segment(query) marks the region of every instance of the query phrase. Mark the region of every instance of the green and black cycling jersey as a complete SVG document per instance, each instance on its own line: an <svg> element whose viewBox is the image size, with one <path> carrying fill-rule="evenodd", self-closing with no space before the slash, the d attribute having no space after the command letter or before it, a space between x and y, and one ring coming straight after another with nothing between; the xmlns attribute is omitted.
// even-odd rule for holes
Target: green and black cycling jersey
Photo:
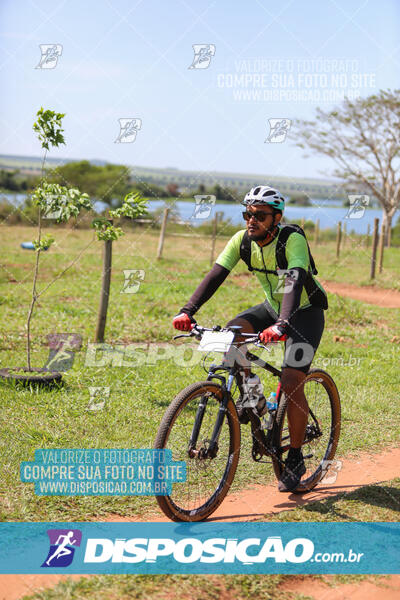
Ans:
<svg viewBox="0 0 400 600"><path fill-rule="evenodd" d="M311 273L310 266L310 259L307 242L304 236L294 231L287 239L285 246L285 252L287 267L285 274L277 271L276 256L277 234L267 245L261 246L255 241L251 241L251 266L255 269L254 273L261 285L266 297L266 302L269 312L284 328L296 312L311 306L327 307L326 294L322 286ZM214 266L198 287L187 304L180 310L191 316L212 296L241 258L240 247L246 230L241 230L234 235L217 258ZM279 234L280 226L276 232Z"/></svg>

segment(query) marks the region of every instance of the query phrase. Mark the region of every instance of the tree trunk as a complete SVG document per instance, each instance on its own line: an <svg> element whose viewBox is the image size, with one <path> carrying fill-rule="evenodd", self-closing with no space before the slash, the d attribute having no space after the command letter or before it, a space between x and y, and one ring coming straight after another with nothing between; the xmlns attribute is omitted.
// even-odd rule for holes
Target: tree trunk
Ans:
<svg viewBox="0 0 400 600"><path fill-rule="evenodd" d="M385 247L390 247L391 239L391 235L392 221L393 215L392 213L383 211L382 220L382 224L385 228L385 236L384 243Z"/></svg>
<svg viewBox="0 0 400 600"><path fill-rule="evenodd" d="M104 342L104 337L107 314L110 290L110 286L112 262L112 241L104 241L103 258L103 265L102 284L98 320L95 337L95 342Z"/></svg>
<svg viewBox="0 0 400 600"><path fill-rule="evenodd" d="M27 356L27 367L30 372L31 369L31 345L30 326L31 320L33 313L34 307L37 300L37 291L36 287L38 275L40 255L40 248L36 252L35 263L35 267L33 280L32 293L32 298L27 318L27 342L26 346ZM38 215L38 242L40 245L41 239L41 210L39 206Z"/></svg>

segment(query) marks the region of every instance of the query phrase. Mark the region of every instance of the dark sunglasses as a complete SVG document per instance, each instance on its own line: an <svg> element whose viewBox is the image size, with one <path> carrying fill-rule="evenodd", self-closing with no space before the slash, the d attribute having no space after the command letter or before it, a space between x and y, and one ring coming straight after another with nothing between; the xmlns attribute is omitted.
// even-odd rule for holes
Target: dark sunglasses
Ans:
<svg viewBox="0 0 400 600"><path fill-rule="evenodd" d="M253 212L245 211L242 213L244 220L248 221L253 217L259 222L265 221L268 216L274 214L271 212L257 211Z"/></svg>

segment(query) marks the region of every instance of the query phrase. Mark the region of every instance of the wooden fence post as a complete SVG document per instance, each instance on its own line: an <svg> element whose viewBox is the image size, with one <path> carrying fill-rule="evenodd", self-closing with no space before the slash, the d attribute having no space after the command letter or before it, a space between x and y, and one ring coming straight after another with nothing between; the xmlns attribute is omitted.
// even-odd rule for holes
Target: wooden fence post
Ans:
<svg viewBox="0 0 400 600"><path fill-rule="evenodd" d="M104 241L103 254L103 264L102 283L98 319L95 336L95 342L102 343L104 342L104 338L106 321L108 306L110 290L111 271L112 265L112 240Z"/></svg>
<svg viewBox="0 0 400 600"><path fill-rule="evenodd" d="M342 235L342 228L341 230L342 223L339 221L337 225L337 229L336 248L336 258L339 258L340 252L340 247Z"/></svg>
<svg viewBox="0 0 400 600"><path fill-rule="evenodd" d="M217 216L217 212L214 216L213 222L212 233L211 251L210 260L210 265L213 265L214 260L215 244L217 232L218 214Z"/></svg>
<svg viewBox="0 0 400 600"><path fill-rule="evenodd" d="M318 218L315 225L315 245L318 245L319 239L319 231L320 221Z"/></svg>
<svg viewBox="0 0 400 600"><path fill-rule="evenodd" d="M385 238L386 228L384 223L382 221L381 229L381 233L379 241L379 249L378 254L379 260L378 258L379 269L379 273L383 272L382 271L383 265L383 258L385 242Z"/></svg>
<svg viewBox="0 0 400 600"><path fill-rule="evenodd" d="M159 260L162 256L166 227L169 211L170 209L165 207L164 212L163 219L160 234L158 246L157 257Z"/></svg>
<svg viewBox="0 0 400 600"><path fill-rule="evenodd" d="M374 221L373 239L372 242L372 252L371 263L370 278L373 279L375 278L376 258L377 247L379 234L378 235L379 222L379 218L375 218Z"/></svg>
<svg viewBox="0 0 400 600"><path fill-rule="evenodd" d="M305 218L303 217L301 220L301 228L304 229L305 222Z"/></svg>
<svg viewBox="0 0 400 600"><path fill-rule="evenodd" d="M218 221L222 219L223 215L223 211L217 211L215 214L213 221L212 237L211 250L210 261L210 265L212 266L214 262L215 244L216 243L217 231Z"/></svg>
<svg viewBox="0 0 400 600"><path fill-rule="evenodd" d="M367 225L366 243L366 247L368 248L370 243L370 224Z"/></svg>

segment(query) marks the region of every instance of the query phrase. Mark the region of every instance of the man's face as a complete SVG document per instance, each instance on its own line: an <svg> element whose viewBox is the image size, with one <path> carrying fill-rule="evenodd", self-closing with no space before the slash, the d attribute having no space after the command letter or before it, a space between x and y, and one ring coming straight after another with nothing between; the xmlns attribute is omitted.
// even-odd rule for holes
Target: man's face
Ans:
<svg viewBox="0 0 400 600"><path fill-rule="evenodd" d="M268 230L279 222L280 218L279 212L275 217L271 207L263 205L256 205L252 206L248 206L246 210L247 216L246 223L247 229L250 239L256 241L265 239ZM258 218L251 216L255 214Z"/></svg>

